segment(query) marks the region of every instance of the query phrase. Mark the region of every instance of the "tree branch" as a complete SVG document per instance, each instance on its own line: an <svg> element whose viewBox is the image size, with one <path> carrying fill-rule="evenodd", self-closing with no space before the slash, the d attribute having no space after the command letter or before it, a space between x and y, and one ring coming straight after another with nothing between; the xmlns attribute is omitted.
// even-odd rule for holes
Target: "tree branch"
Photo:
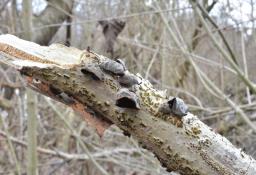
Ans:
<svg viewBox="0 0 256 175"><path fill-rule="evenodd" d="M211 174L213 175L256 174L256 161L241 150L234 147L228 140L216 133L210 128L200 121L197 117L190 113L182 118L159 112L159 107L167 98L163 92L157 90L146 80L137 75L136 76L141 78L141 83L132 88L140 102L140 109L135 109L123 108L116 106L116 96L120 89L124 87L119 84L117 77L105 72L102 74L95 73L100 78L97 80L89 73L82 73L81 69L89 65L96 66L110 59L99 55L90 51L83 51L73 48L69 48L58 44L54 44L48 47L43 47L34 43L22 40L10 35L2 35L0 38L0 61L17 68L28 81L28 85L35 90L61 100L71 107L81 104L79 111L86 111L83 107L87 107L100 115L101 120L112 122L126 132L137 138L140 144L154 153L161 163L170 171L177 171L181 174ZM59 95L61 93L67 94L65 98Z"/></svg>
<svg viewBox="0 0 256 175"><path fill-rule="evenodd" d="M50 24L63 23L71 12L73 6L74 0L57 0L59 1L53 0L49 0L46 8L39 16L35 16L33 20L33 25L34 28L38 28L46 26ZM48 45L49 42L56 33L58 30L60 26L55 26L53 27L48 27L42 28L42 30L36 32L36 33L33 37L33 41L40 44L44 45Z"/></svg>

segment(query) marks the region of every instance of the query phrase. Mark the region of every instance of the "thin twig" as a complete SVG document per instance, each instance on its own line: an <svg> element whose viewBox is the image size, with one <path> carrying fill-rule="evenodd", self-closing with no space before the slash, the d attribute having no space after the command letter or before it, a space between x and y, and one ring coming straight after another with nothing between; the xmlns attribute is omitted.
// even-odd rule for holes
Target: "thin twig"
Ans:
<svg viewBox="0 0 256 175"><path fill-rule="evenodd" d="M109 173L107 171L103 169L101 165L98 164L98 163L93 157L87 147L83 142L80 137L70 124L62 115L56 108L54 105L49 99L45 98L44 98L45 100L57 115L57 116L71 132L76 138L80 145L87 155L88 157L101 173L105 175L109 175Z"/></svg>
<svg viewBox="0 0 256 175"><path fill-rule="evenodd" d="M18 174L19 175L23 174L21 172L21 170L20 165L18 161L17 156L15 152L14 147L11 140L11 137L8 131L7 127L3 118L1 114L0 115L0 124L4 130L5 134L5 136L7 139L8 144L10 149L11 154L15 162L16 168L16 170Z"/></svg>
<svg viewBox="0 0 256 175"><path fill-rule="evenodd" d="M156 59L161 47L160 46L161 43L163 39L163 31L162 34L160 38L159 44L156 49L154 53L153 58L151 59L146 71L145 78L145 79L149 79L148 78L150 71L150 70L152 66L155 61L155 59Z"/></svg>
<svg viewBox="0 0 256 175"><path fill-rule="evenodd" d="M218 33L227 49L233 61L238 65L237 60L237 58L236 58L234 53L231 48L229 44L221 30L220 31L218 26L214 21L209 15L205 9L196 1L195 1L198 7L201 11L203 13L204 17L206 17L212 25L216 28Z"/></svg>
<svg viewBox="0 0 256 175"><path fill-rule="evenodd" d="M242 110L229 98L208 78L200 69L195 63L191 57L192 56L187 56L188 59L191 64L202 81L200 82L205 83L203 82L207 83L207 84L211 90L219 96L223 97L221 98L228 102L229 105L238 113L239 113L243 120L252 128L255 133L256 131L256 127L250 120ZM166 16L161 15L162 19L164 22L170 34L177 46L181 49L183 53L187 53L186 52L179 41L175 35L173 31L169 25L165 17ZM157 3L158 8L160 9L159 5ZM202 19L202 16L201 17Z"/></svg>
<svg viewBox="0 0 256 175"><path fill-rule="evenodd" d="M37 147L37 151L40 153L48 155L54 156L65 159L76 160L88 160L89 158L87 154L75 154L67 153L62 151L56 150L46 149L41 147ZM133 154L138 152L138 149L136 148L129 148L131 149L123 148L116 148L112 150L103 150L100 152L93 153L92 156L95 158L106 157L115 154L123 153L128 154ZM27 148L28 146L29 145L25 142L14 137L9 135L9 137L10 141L14 143ZM8 139L8 135L7 132L3 131L0 130L0 135Z"/></svg>
<svg viewBox="0 0 256 175"><path fill-rule="evenodd" d="M233 60L227 53L220 45L216 39L211 32L208 26L203 17L199 11L196 5L192 0L191 2L194 6L195 11L196 13L199 17L210 38L213 42L216 47L220 52L225 59L237 73L241 80L252 90L255 95L256 93L256 88L253 82L252 82L247 78L246 78L244 74L240 69L238 66Z"/></svg>
<svg viewBox="0 0 256 175"><path fill-rule="evenodd" d="M246 78L248 78L248 74L247 61L245 47L244 38L243 34L244 36L244 32L242 28L241 35L241 42L242 54L244 69L244 73ZM248 87L246 87L246 91L247 99L248 103L251 104L251 97L250 92Z"/></svg>

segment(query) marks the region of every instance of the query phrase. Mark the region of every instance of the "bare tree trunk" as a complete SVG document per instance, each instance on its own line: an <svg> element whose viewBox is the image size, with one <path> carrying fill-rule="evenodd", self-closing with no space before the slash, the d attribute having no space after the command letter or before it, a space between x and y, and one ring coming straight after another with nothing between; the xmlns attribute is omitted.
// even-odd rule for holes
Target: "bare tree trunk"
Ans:
<svg viewBox="0 0 256 175"><path fill-rule="evenodd" d="M37 149L36 151L37 145L37 97L35 93L30 89L27 89L27 129L28 127L27 134L28 145L27 160L27 174L30 175L36 175L38 174L37 163ZM22 6L23 8L23 22L22 20L23 26L23 30L27 32L24 33L24 38L28 40L32 40L32 0L23 0Z"/></svg>
<svg viewBox="0 0 256 175"><path fill-rule="evenodd" d="M216 133L210 128L200 121L197 117L190 113L181 118L171 115L165 115L158 111L160 106L166 99L163 93L153 88L151 84L146 80L141 77L141 83L135 86L133 90L140 101L140 109L135 109L121 108L116 106L116 96L118 91L124 87L119 84L115 76L102 72L103 80L95 80L90 73L82 73L81 70L90 64L92 67L110 59L91 52L83 51L74 48L70 48L57 44L52 45L49 47L43 47L33 43L22 40L10 35L4 35L0 37L0 61L15 67L22 73L27 81L29 86L35 90L67 104L74 109L83 113L85 109L89 108L100 115L98 116L104 120L113 123L126 132L137 138L140 144L154 153L161 163L170 171L177 171L181 174L220 175L232 175L245 174L252 175L256 174L256 161L241 150L234 147L227 139ZM60 98L59 92L66 94L68 98ZM95 127L101 127L99 121Z"/></svg>
<svg viewBox="0 0 256 175"><path fill-rule="evenodd" d="M180 77L178 80L175 84L177 86L185 87L184 84L189 76L189 73L190 75L192 68L191 70L191 65L189 61L187 59L183 64L179 70L180 74L179 73ZM199 44L200 42L200 36L202 32L202 28L203 26L200 20L201 19L199 19L195 17L197 22L196 21L196 26L194 31L192 35L192 42L190 47L190 52L194 52ZM210 13L213 8L217 2L218 1L212 1L212 3L208 5L208 0L204 0L206 1L203 1L203 8L205 8L207 13ZM196 76L194 76L196 82Z"/></svg>
<svg viewBox="0 0 256 175"><path fill-rule="evenodd" d="M15 33L17 30L17 4L16 0L12 0L11 5L12 6L11 11L11 27L12 33Z"/></svg>
<svg viewBox="0 0 256 175"><path fill-rule="evenodd" d="M34 32L37 34L33 36L33 41L40 44L44 45L48 45L49 42L56 33L62 24L66 19L71 14L74 1L75 0L49 0L46 9L38 16L34 16L33 20Z"/></svg>

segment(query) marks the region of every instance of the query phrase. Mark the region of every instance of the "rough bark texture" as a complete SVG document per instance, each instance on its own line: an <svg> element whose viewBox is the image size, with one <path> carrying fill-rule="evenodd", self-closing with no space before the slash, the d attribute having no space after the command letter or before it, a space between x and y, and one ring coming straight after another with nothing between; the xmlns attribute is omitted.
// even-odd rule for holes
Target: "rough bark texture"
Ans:
<svg viewBox="0 0 256 175"><path fill-rule="evenodd" d="M81 68L87 64L98 64L107 59L107 58L91 52L84 51L55 44L48 47L43 47L33 43L22 40L10 35L4 35L0 37L0 61L15 67L29 80L27 85L40 92L52 96L58 91L65 92L73 101L67 105L73 107L78 103L84 106L79 110L81 111L88 107L100 115L102 119L115 124L125 131L138 139L139 143L154 153L165 167L170 171L175 170L182 174L222 175L247 174L252 175L256 174L256 161L241 150L234 147L228 140L216 133L210 128L200 121L197 117L190 113L181 119L175 117L170 115L164 115L158 112L159 106L166 98L163 92L154 89L150 83L146 80L142 78L142 83L134 88L135 92L140 99L141 110L119 108L115 104L116 93L121 87L114 76L108 74L104 74L104 80L94 80L90 74L86 75L81 72Z"/></svg>

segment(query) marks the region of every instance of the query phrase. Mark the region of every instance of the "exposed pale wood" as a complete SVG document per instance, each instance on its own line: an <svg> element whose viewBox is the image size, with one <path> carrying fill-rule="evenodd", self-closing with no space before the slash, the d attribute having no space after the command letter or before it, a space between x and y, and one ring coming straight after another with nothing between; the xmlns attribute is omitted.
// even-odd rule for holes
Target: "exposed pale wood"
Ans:
<svg viewBox="0 0 256 175"><path fill-rule="evenodd" d="M36 44L22 40L10 35L2 35L0 38L0 61L4 62L16 67L25 75L33 79L28 83L34 89L43 93L44 89L38 89L38 84L43 84L46 86L55 85L53 86L68 94L77 101L84 105L89 107L100 115L103 119L107 119L138 139L139 143L154 153L168 170L175 170L183 174L224 175L245 174L252 175L256 174L256 161L241 150L236 148L225 138L214 132L191 113L181 119L168 115L163 115L158 112L159 104L165 100L164 93L154 89L150 83L146 80L142 79L142 83L135 88L135 92L139 96L141 103L141 110L123 109L115 106L115 98L117 92L121 87L113 76L105 74L105 81L97 81L88 76L83 74L80 70L83 65L88 63L97 64L107 58L96 54L78 50L79 49L65 47L60 45L52 45L49 47L42 47Z"/></svg>

